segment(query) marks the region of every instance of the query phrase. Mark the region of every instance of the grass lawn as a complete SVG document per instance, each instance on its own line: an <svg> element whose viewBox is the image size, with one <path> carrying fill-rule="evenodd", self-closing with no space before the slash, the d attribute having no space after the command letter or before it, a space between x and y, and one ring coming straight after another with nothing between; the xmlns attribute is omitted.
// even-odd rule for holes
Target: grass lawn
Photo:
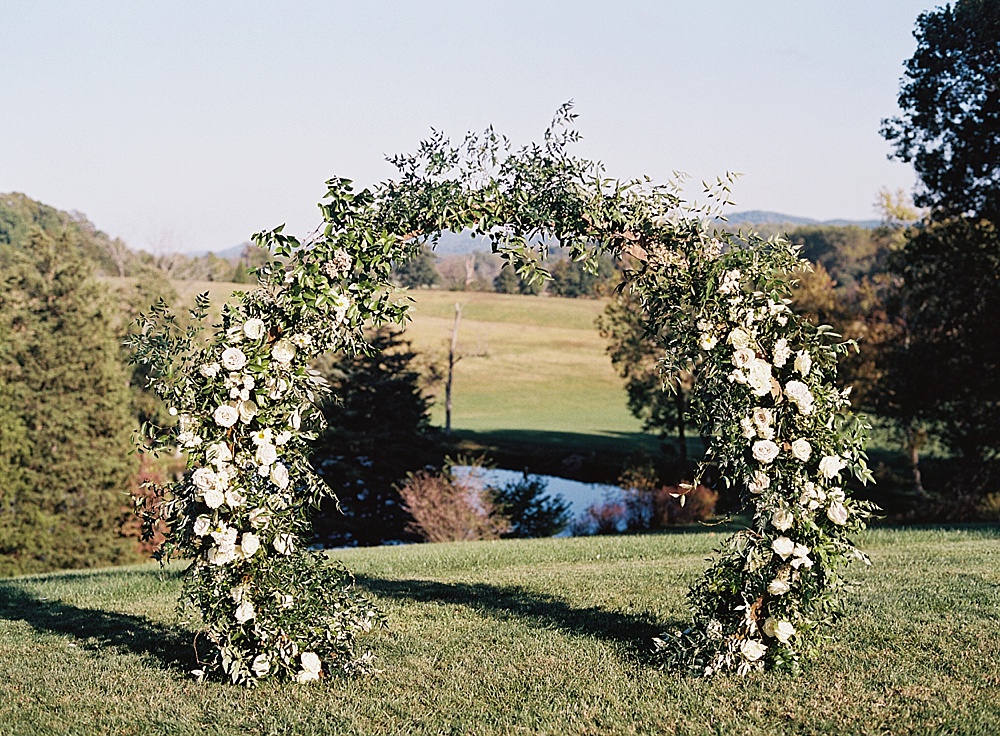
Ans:
<svg viewBox="0 0 1000 736"><path fill-rule="evenodd" d="M385 611L390 626L369 639L383 672L367 679L329 681L315 686L269 684L248 691L217 683L197 684L185 672L193 666L190 632L173 617L179 568L162 573L154 566L49 575L0 581L0 649L3 653L0 734L475 734L907 734L996 734L1000 728L1000 527L875 531L860 540L876 564L851 570L856 588L823 653L807 655L805 675L790 680L774 674L695 680L658 670L648 655L650 637L684 619L684 591L721 537L706 531L657 535L393 547L336 551Z"/></svg>

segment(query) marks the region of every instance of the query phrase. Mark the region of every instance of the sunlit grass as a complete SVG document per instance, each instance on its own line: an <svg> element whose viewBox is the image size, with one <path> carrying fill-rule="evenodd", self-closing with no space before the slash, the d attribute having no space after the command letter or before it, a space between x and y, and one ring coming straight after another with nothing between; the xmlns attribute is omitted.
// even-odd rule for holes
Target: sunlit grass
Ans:
<svg viewBox="0 0 1000 736"><path fill-rule="evenodd" d="M195 665L190 633L174 616L178 567L162 573L154 566L15 579L0 583L0 644L4 667L0 699L0 734L439 734L731 734L819 733L828 734L992 734L1000 731L1000 528L877 530L859 540L876 564L849 570L856 583L844 617L822 649L806 656L804 675L788 679L778 675L692 680L659 669L649 655L650 638L684 620L684 592L722 536L706 532L603 538L577 538L375 548L336 552L385 611L389 627L368 638L382 672L371 678L332 681L315 687L269 684L248 692L218 683L197 684L185 672Z"/></svg>

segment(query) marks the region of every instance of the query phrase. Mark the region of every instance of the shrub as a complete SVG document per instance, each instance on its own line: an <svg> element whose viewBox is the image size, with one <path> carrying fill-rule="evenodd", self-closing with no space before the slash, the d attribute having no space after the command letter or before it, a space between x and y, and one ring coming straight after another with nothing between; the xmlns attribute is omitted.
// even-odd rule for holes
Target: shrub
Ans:
<svg viewBox="0 0 1000 736"><path fill-rule="evenodd" d="M509 527L507 520L498 514L493 504L490 492L482 486L478 474L472 472L465 478L457 478L452 467L448 466L437 472L422 470L409 474L405 483L399 487L399 494L403 500L405 510L415 519L407 529L429 542L467 541L499 538Z"/></svg>
<svg viewBox="0 0 1000 736"><path fill-rule="evenodd" d="M569 505L559 494L553 497L546 494L547 482L536 476L529 476L526 471L522 479L509 483L502 488L490 488L489 495L497 513L509 520L509 529L501 536L509 538L550 537L560 533L566 528L570 520Z"/></svg>

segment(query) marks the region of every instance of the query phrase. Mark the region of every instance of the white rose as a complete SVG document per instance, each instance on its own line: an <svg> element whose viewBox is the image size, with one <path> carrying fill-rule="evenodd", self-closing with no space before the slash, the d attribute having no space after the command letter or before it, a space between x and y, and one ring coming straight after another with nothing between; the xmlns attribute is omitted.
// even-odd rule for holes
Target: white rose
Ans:
<svg viewBox="0 0 1000 736"><path fill-rule="evenodd" d="M794 516L789 510L781 508L775 511L772 515L771 522L774 527L780 531L786 531L792 527L794 523Z"/></svg>
<svg viewBox="0 0 1000 736"><path fill-rule="evenodd" d="M760 397L770 394L772 377L771 370L771 365L765 361L756 358L746 367L747 381L754 395Z"/></svg>
<svg viewBox="0 0 1000 736"><path fill-rule="evenodd" d="M240 421L247 425L256 415L258 410L256 403L250 400L244 400L240 402L238 409Z"/></svg>
<svg viewBox="0 0 1000 736"><path fill-rule="evenodd" d="M239 412L235 407L228 405L220 405L214 412L213 417L216 423L225 428L232 427L239 419Z"/></svg>
<svg viewBox="0 0 1000 736"><path fill-rule="evenodd" d="M270 472L270 480L279 488L283 490L287 488L289 484L289 474L285 465L279 462L273 465Z"/></svg>
<svg viewBox="0 0 1000 736"><path fill-rule="evenodd" d="M199 369L201 375L206 378L213 378L218 375L222 367L216 362L202 365Z"/></svg>
<svg viewBox="0 0 1000 736"><path fill-rule="evenodd" d="M241 506L245 503L245 498L239 489L233 489L225 492L226 503L229 507L234 508Z"/></svg>
<svg viewBox="0 0 1000 736"><path fill-rule="evenodd" d="M292 435L290 431L284 430L279 432L275 439L275 444L280 446L285 444L291 439Z"/></svg>
<svg viewBox="0 0 1000 736"><path fill-rule="evenodd" d="M770 637L774 638L783 643L787 644L789 640L796 632L795 628L789 621L783 620L779 621L773 618L768 618L765 622L763 626L764 633Z"/></svg>
<svg viewBox="0 0 1000 736"><path fill-rule="evenodd" d="M794 363L794 369L799 372L803 376L807 376L811 369L811 356L807 351L803 350L797 353Z"/></svg>
<svg viewBox="0 0 1000 736"><path fill-rule="evenodd" d="M786 384L785 393L788 398L798 406L799 410L802 414L807 415L812 412L814 399L807 385L799 381L791 381Z"/></svg>
<svg viewBox="0 0 1000 736"><path fill-rule="evenodd" d="M216 484L217 478L216 473L209 468L202 467L195 470L192 475L192 483L199 491L203 492L212 487Z"/></svg>
<svg viewBox="0 0 1000 736"><path fill-rule="evenodd" d="M235 547L231 545L213 546L208 552L208 562L213 565L220 566L228 564L234 561L236 554Z"/></svg>
<svg viewBox="0 0 1000 736"><path fill-rule="evenodd" d="M772 550L784 560L793 554L795 548L795 544L790 538L783 536L773 539L772 546Z"/></svg>
<svg viewBox="0 0 1000 736"><path fill-rule="evenodd" d="M296 683L303 684L311 681L315 681L319 679L319 673L308 671L303 669L296 673L293 678Z"/></svg>
<svg viewBox="0 0 1000 736"><path fill-rule="evenodd" d="M807 462L811 455L812 449L810 443L802 437L793 441L791 445L791 454L797 459L803 462Z"/></svg>
<svg viewBox="0 0 1000 736"><path fill-rule="evenodd" d="M266 509L257 508L250 512L249 517L250 524L257 529L267 526L270 519L270 512Z"/></svg>
<svg viewBox="0 0 1000 736"><path fill-rule="evenodd" d="M214 509L219 508L225 501L225 497L222 491L214 487L204 491L203 496L204 502L209 508Z"/></svg>
<svg viewBox="0 0 1000 736"><path fill-rule="evenodd" d="M739 421L743 437L748 439L756 436L756 431L750 418L744 418Z"/></svg>
<svg viewBox="0 0 1000 736"><path fill-rule="evenodd" d="M827 518L835 524L843 526L847 523L849 512L846 506L839 501L833 501L827 509Z"/></svg>
<svg viewBox="0 0 1000 736"><path fill-rule="evenodd" d="M741 645L740 651L747 660L752 662L761 659L765 654L768 647L761 642L753 639L746 639Z"/></svg>
<svg viewBox="0 0 1000 736"><path fill-rule="evenodd" d="M749 365L756 357L754 351L748 348L739 348L734 353L732 360L733 365L739 368L743 368Z"/></svg>
<svg viewBox="0 0 1000 736"><path fill-rule="evenodd" d="M768 475L762 471L756 471L749 485L750 492L756 494L760 494L770 486L770 479Z"/></svg>
<svg viewBox="0 0 1000 736"><path fill-rule="evenodd" d="M259 538L256 534L249 532L245 532L242 536L240 546L243 557L248 558L252 557L260 547L260 542Z"/></svg>
<svg viewBox="0 0 1000 736"><path fill-rule="evenodd" d="M320 658L314 652L302 652L300 659L303 670L310 672L319 673L323 667Z"/></svg>
<svg viewBox="0 0 1000 736"><path fill-rule="evenodd" d="M752 420L757 427L762 429L769 426L773 423L773 413L771 409L758 407L752 412Z"/></svg>
<svg viewBox="0 0 1000 736"><path fill-rule="evenodd" d="M310 346L312 343L312 337L306 333L299 333L292 336L290 340L292 344L299 348L304 348Z"/></svg>
<svg viewBox="0 0 1000 736"><path fill-rule="evenodd" d="M750 336L746 331L738 327L731 331L728 340L735 349L748 348L750 344Z"/></svg>
<svg viewBox="0 0 1000 736"><path fill-rule="evenodd" d="M718 338L710 334L706 333L701 335L700 342L699 344L702 350L709 351L713 349L718 343Z"/></svg>
<svg viewBox="0 0 1000 736"><path fill-rule="evenodd" d="M256 459L259 464L265 466L269 466L277 460L277 449L274 445L265 442L257 446L256 455Z"/></svg>
<svg viewBox="0 0 1000 736"><path fill-rule="evenodd" d="M822 457L819 466L819 471L824 478L831 479L839 475L840 471L846 467L846 463L843 459L836 455Z"/></svg>
<svg viewBox="0 0 1000 736"><path fill-rule="evenodd" d="M294 536L287 533L277 535L273 542L273 547L279 554L286 555L291 555L295 551Z"/></svg>
<svg viewBox="0 0 1000 736"><path fill-rule="evenodd" d="M237 608L235 612L235 619L241 624L243 624L255 617L255 611L253 605L250 601L243 601Z"/></svg>
<svg viewBox="0 0 1000 736"><path fill-rule="evenodd" d="M251 669L258 678L266 676L270 670L270 663L266 655L262 654L255 657L251 665Z"/></svg>
<svg viewBox="0 0 1000 736"><path fill-rule="evenodd" d="M264 336L266 330L264 322L257 318L252 318L243 324L243 333L251 340L257 340Z"/></svg>
<svg viewBox="0 0 1000 736"><path fill-rule="evenodd" d="M767 589L768 593L775 596L780 596L789 592L790 588L790 584L785 580L776 578L769 583Z"/></svg>
<svg viewBox="0 0 1000 736"><path fill-rule="evenodd" d="M206 454L209 461L218 466L229 462L233 459L232 454L228 446L224 443L219 442L209 445L206 450Z"/></svg>
<svg viewBox="0 0 1000 736"><path fill-rule="evenodd" d="M767 464L772 463L779 453L779 448L772 440L759 440L753 444L752 449L753 457L760 462Z"/></svg>
<svg viewBox="0 0 1000 736"><path fill-rule="evenodd" d="M211 520L208 516L200 515L196 519L193 526L193 531L196 536L203 537L207 535L211 528Z"/></svg>
<svg viewBox="0 0 1000 736"><path fill-rule="evenodd" d="M293 343L286 339L281 339L274 344L271 351L272 358L279 363L286 364L290 363L293 359L296 353L296 348Z"/></svg>
<svg viewBox="0 0 1000 736"><path fill-rule="evenodd" d="M224 350L221 357L222 365L229 371L237 371L243 368L247 363L247 357L239 348L233 347L229 347Z"/></svg>

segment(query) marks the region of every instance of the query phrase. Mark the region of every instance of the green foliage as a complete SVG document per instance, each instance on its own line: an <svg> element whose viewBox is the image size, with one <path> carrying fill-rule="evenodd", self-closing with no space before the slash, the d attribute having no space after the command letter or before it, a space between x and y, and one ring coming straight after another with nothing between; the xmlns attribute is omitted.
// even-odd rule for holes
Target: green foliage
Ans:
<svg viewBox="0 0 1000 736"><path fill-rule="evenodd" d="M386 541L412 539L406 527L413 520L403 509L396 485L404 480L407 474L429 465L439 466L444 458L436 435L429 425L429 400L422 390L415 361L418 357L398 330L386 327L369 336L370 349L354 355L344 353L322 359L318 367L331 386L331 397L321 404L327 427L313 445L312 464L337 496L339 507L325 501L323 511L315 520L316 533L324 542L335 546L380 544Z"/></svg>
<svg viewBox="0 0 1000 736"><path fill-rule="evenodd" d="M566 529L571 519L569 504L560 496L547 495L547 483L537 476L529 476L526 471L523 478L509 483L503 487L490 489L490 496L496 513L508 520L509 529L500 536L506 538L552 537Z"/></svg>
<svg viewBox="0 0 1000 736"><path fill-rule="evenodd" d="M923 13L918 17L916 31L917 49L908 61L898 101L904 115L883 121L882 134L895 148L895 157L914 165L922 186L915 199L918 205L931 207L935 214L947 217L971 215L996 221L1000 216L1000 93L997 88L1000 76L1000 6L994 0L959 0L953 5L949 4Z"/></svg>
<svg viewBox="0 0 1000 736"><path fill-rule="evenodd" d="M415 255L396 265L394 269L394 276L400 285L409 288L431 287L439 283L440 279L436 266L436 259L429 246L423 246Z"/></svg>
<svg viewBox="0 0 1000 736"><path fill-rule="evenodd" d="M120 533L133 462L128 458L130 429L128 377L119 360L120 352L112 320L114 309L101 286L92 279L82 251L66 238L57 241L35 229L26 248L4 247L0 256L2 287L0 294L0 336L4 337L0 370L0 424L4 437L0 461L9 467L0 477L4 512L0 527L0 572L7 574L118 563L134 559L130 544Z"/></svg>
<svg viewBox="0 0 1000 736"><path fill-rule="evenodd" d="M539 282L527 282L516 274L515 269L509 266L505 266L494 280L493 283L494 290L499 293L508 294L536 295L541 293L545 283Z"/></svg>

